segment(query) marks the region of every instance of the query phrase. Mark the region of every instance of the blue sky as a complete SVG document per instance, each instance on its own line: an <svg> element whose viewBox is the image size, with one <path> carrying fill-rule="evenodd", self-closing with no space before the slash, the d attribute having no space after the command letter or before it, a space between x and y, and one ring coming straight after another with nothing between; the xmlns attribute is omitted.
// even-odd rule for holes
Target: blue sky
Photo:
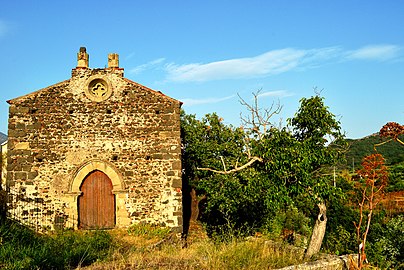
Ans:
<svg viewBox="0 0 404 270"><path fill-rule="evenodd" d="M279 119L291 117L298 110L300 98L315 95L313 88L317 87L325 98L325 103L340 120L348 138L360 138L378 131L383 124L390 121L404 123L404 1L351 0L347 1L263 1L211 0L199 1L102 1L10 1L0 0L0 118L0 131L7 133L8 100L70 78L72 68L76 67L76 54L81 46L85 46L90 56L90 67L99 68L107 65L107 54L114 52L120 54L120 66L124 68L126 77L184 102L184 110L200 117L207 113L216 112L228 123L238 126L243 108L240 104L238 95L249 101L252 97L251 93L261 89L260 105L265 108L278 101L284 106Z"/></svg>

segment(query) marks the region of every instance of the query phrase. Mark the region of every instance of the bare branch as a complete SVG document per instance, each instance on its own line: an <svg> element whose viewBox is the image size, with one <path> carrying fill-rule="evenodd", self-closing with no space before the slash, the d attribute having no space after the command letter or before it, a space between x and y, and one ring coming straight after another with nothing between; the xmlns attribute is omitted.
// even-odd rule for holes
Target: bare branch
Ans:
<svg viewBox="0 0 404 270"><path fill-rule="evenodd" d="M223 156L220 156L223 166L224 171L227 171Z"/></svg>
<svg viewBox="0 0 404 270"><path fill-rule="evenodd" d="M254 99L252 104L250 104L243 99L238 93L238 95L241 105L245 106L250 116L244 116L240 112L240 117L243 127L248 130L257 135L261 139L264 133L265 134L271 127L276 126L271 122L271 118L275 115L281 113L282 107L279 102L277 103L273 102L269 108L264 109L260 108L259 103L259 98L261 90L256 91L258 92L252 93Z"/></svg>
<svg viewBox="0 0 404 270"><path fill-rule="evenodd" d="M260 140L269 129L275 126L271 121L271 118L281 112L282 108L279 102L277 103L273 102L269 108L264 109L260 108L259 104L259 100L261 89L256 92L252 92L253 100L252 105L245 100L238 94L239 98L239 102L246 108L249 113L247 116L240 115L241 122L244 129L248 130L257 137L255 138ZM253 138L247 136L244 138L245 148L245 153L250 161L239 167L238 164L238 160L237 160L234 168L228 171L223 157L221 159L223 166L223 170L218 170L211 168L196 168L199 170L209 171L214 172L220 174L229 174L240 171L252 165L255 161L261 162L264 160L260 157L256 156L251 156L251 141Z"/></svg>
<svg viewBox="0 0 404 270"><path fill-rule="evenodd" d="M236 167L230 170L222 170L224 171L217 170L210 168L199 168L198 166L197 170L209 171L225 175L240 171L250 166L255 162L258 161L258 162L262 162L263 160L262 158L254 156L248 162L243 165L239 167L238 167L236 163Z"/></svg>

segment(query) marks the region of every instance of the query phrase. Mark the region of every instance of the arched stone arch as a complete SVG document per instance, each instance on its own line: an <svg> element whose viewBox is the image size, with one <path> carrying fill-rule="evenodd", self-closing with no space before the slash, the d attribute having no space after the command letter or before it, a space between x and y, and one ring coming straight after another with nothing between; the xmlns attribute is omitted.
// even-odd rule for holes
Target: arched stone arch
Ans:
<svg viewBox="0 0 404 270"><path fill-rule="evenodd" d="M107 162L99 160L90 160L80 166L75 172L70 183L69 192L75 194L81 194L80 187L83 181L88 174L93 171L98 170L106 174L110 179L112 183L113 187L113 193L119 193L125 191L125 185L123 179L121 175L113 165Z"/></svg>

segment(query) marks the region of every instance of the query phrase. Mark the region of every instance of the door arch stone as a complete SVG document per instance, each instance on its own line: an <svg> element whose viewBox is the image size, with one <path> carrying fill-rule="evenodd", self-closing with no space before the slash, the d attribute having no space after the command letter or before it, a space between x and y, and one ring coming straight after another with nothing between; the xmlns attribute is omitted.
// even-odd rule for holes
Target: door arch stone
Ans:
<svg viewBox="0 0 404 270"><path fill-rule="evenodd" d="M79 201L79 197L82 193L80 189L85 178L93 171L100 171L106 175L112 181L112 192L115 196L115 227L126 227L132 223L127 211L126 204L127 191L122 174L110 163L102 160L89 160L77 168L72 175L69 184L68 192L66 195L68 196L67 200L69 207L68 214L72 219L76 221L72 228L78 229L79 217L79 210L78 205Z"/></svg>
<svg viewBox="0 0 404 270"><path fill-rule="evenodd" d="M80 187L84 179L89 173L93 171L98 170L106 174L110 179L112 183L113 187L113 193L125 191L125 187L124 182L122 176L118 172L113 166L113 165L107 162L99 160L91 160L81 165L76 171L73 175L73 177L70 183L69 192L79 194L81 194Z"/></svg>

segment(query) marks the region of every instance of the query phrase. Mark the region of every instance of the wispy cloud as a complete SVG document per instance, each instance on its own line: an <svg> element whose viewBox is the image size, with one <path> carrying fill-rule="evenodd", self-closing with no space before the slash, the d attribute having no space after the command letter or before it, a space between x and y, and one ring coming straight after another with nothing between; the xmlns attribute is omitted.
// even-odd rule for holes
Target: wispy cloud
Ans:
<svg viewBox="0 0 404 270"><path fill-rule="evenodd" d="M272 91L264 92L259 94L258 97L273 97L282 98L286 97L293 96L293 94L285 90L278 90L276 91Z"/></svg>
<svg viewBox="0 0 404 270"><path fill-rule="evenodd" d="M168 74L168 79L172 81L204 81L222 79L247 78L281 73L292 69L298 66L305 54L304 50L289 49L276 50L265 53L254 57L233 59L208 63L206 64L195 63L182 65L170 64L165 67Z"/></svg>
<svg viewBox="0 0 404 270"><path fill-rule="evenodd" d="M401 48L394 45L370 45L354 50L348 51L338 46L321 48L307 49L300 49L288 48L277 50L273 50L257 56L246 58L239 58L207 63L193 63L180 65L173 63L168 64L164 67L167 73L167 80L180 82L195 81L199 82L215 80L230 79L252 78L269 76L295 70L299 71L311 68L316 68L326 64L343 60L373 60L382 61L394 59L400 55Z"/></svg>
<svg viewBox="0 0 404 270"><path fill-rule="evenodd" d="M183 102L184 106L191 106L207 104L217 103L231 99L235 97L235 95L233 95L229 96L220 98L213 98L197 99L193 99L189 98L179 99Z"/></svg>
<svg viewBox="0 0 404 270"><path fill-rule="evenodd" d="M398 59L402 53L402 48L397 45L370 45L354 50L344 50L341 46L307 49L286 48L277 50L272 50L256 56L251 57L231 59L206 63L193 63L185 64L167 63L165 58L159 58L133 68L129 72L133 74L137 74L147 70L161 70L167 73L164 81L181 82L202 82L215 80L234 79L245 79L270 76L290 71L302 71L309 69L317 68L330 63L340 63L348 61L361 61L365 60L378 61L385 61ZM0 35L1 33L1 23L0 25ZM128 58L132 57L131 53Z"/></svg>
<svg viewBox="0 0 404 270"><path fill-rule="evenodd" d="M347 59L371 60L384 61L393 59L399 56L401 49L400 47L393 45L373 45L369 46L366 46L356 50L351 51L347 53Z"/></svg>
<svg viewBox="0 0 404 270"><path fill-rule="evenodd" d="M165 60L165 58L160 58L153 60L145 64L143 64L131 69L129 72L133 74L138 74L145 70L150 69L157 68L155 67L161 66L161 65Z"/></svg>
<svg viewBox="0 0 404 270"><path fill-rule="evenodd" d="M129 53L126 57L125 55L125 60L133 59L132 58L136 55L134 54L136 53L133 52Z"/></svg>

